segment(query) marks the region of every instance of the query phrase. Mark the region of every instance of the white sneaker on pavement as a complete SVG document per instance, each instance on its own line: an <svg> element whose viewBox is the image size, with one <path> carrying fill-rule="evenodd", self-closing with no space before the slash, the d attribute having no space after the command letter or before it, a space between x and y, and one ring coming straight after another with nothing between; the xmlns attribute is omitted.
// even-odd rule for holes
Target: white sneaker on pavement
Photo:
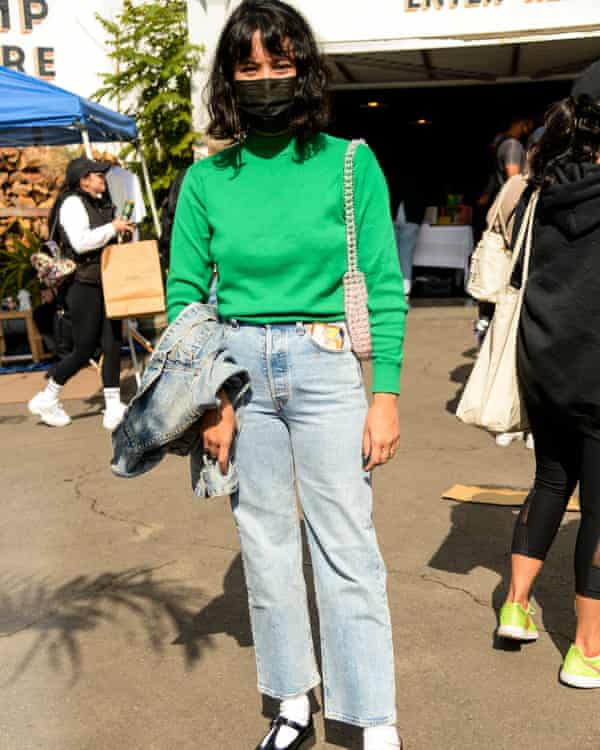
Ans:
<svg viewBox="0 0 600 750"><path fill-rule="evenodd" d="M513 433L500 433L496 435L495 441L497 446L503 447L507 447L513 442L517 440L523 440L524 432L515 432Z"/></svg>
<svg viewBox="0 0 600 750"><path fill-rule="evenodd" d="M127 407L124 403L117 401L114 405L112 404L105 409L103 419L103 427L110 431L114 431L118 426L122 420Z"/></svg>
<svg viewBox="0 0 600 750"><path fill-rule="evenodd" d="M28 402L28 409L30 413L40 418L45 424L55 427L61 427L66 426L71 423L71 419L64 409L59 401L55 399L50 399L44 391L41 391Z"/></svg>
<svg viewBox="0 0 600 750"><path fill-rule="evenodd" d="M398 734L395 726L377 726L363 729L363 750L402 750L402 741Z"/></svg>

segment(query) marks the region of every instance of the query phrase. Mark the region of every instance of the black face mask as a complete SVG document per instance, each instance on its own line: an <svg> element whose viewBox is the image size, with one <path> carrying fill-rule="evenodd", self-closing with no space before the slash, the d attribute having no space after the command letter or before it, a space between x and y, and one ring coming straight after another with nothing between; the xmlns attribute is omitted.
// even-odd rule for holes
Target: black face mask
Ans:
<svg viewBox="0 0 600 750"><path fill-rule="evenodd" d="M297 85L297 78L295 77L269 78L257 80L239 80L234 82L237 105L244 114L250 128L266 133L279 133L285 131L289 127L291 110Z"/></svg>

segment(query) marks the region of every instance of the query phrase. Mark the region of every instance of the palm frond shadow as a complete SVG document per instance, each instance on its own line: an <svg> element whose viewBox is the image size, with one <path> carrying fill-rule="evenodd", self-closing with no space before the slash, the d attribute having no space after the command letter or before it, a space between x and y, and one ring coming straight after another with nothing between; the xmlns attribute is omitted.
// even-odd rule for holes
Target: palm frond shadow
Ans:
<svg viewBox="0 0 600 750"><path fill-rule="evenodd" d="M234 638L240 647L247 648L253 645L247 601L247 593L241 556L239 553L231 563L224 577L222 595L216 596L191 618L185 621L173 643L177 645L184 645L191 659L199 658L203 644L212 644L212 635L226 634Z"/></svg>
<svg viewBox="0 0 600 750"><path fill-rule="evenodd" d="M159 654L163 652L165 643L172 638L172 633L189 628L197 610L198 600L204 598L201 590L175 580L155 579L155 574L160 568L133 568L118 572L107 572L95 577L79 576L57 587L47 580L21 579L6 576L0 580L0 637L6 638L25 631L36 633L35 639L8 679L5 684L15 682L41 653L46 653L49 665L57 672L70 667L72 682L76 681L83 671L82 635L104 624L120 625L127 635L135 637L131 629L131 619L126 623L121 621L126 612L135 617L153 651ZM189 669L201 657L202 650L196 641L193 649L184 645L184 662Z"/></svg>

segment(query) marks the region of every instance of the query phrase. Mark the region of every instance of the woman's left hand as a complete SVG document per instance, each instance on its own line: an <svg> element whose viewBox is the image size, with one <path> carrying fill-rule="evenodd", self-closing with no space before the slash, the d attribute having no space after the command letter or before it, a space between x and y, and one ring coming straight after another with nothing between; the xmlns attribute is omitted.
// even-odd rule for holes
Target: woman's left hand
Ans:
<svg viewBox="0 0 600 750"><path fill-rule="evenodd" d="M366 420L363 437L363 456L365 460L365 470L370 471L377 466L387 463L394 455L400 445L400 432L399 419L397 411L397 395L388 393L375 393Z"/></svg>

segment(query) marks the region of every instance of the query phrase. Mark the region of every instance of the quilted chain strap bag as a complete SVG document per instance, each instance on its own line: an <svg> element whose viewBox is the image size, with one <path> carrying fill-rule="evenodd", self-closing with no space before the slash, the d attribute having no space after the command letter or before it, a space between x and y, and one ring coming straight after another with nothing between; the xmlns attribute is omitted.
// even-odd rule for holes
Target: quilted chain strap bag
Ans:
<svg viewBox="0 0 600 750"><path fill-rule="evenodd" d="M345 157L344 172L344 201L347 251L347 270L343 278L346 322L353 351L360 360L369 360L372 355L372 349L368 305L368 293L364 274L358 269L358 253L355 218L354 191L354 156L358 147L366 142L363 140L353 140L348 146Z"/></svg>

